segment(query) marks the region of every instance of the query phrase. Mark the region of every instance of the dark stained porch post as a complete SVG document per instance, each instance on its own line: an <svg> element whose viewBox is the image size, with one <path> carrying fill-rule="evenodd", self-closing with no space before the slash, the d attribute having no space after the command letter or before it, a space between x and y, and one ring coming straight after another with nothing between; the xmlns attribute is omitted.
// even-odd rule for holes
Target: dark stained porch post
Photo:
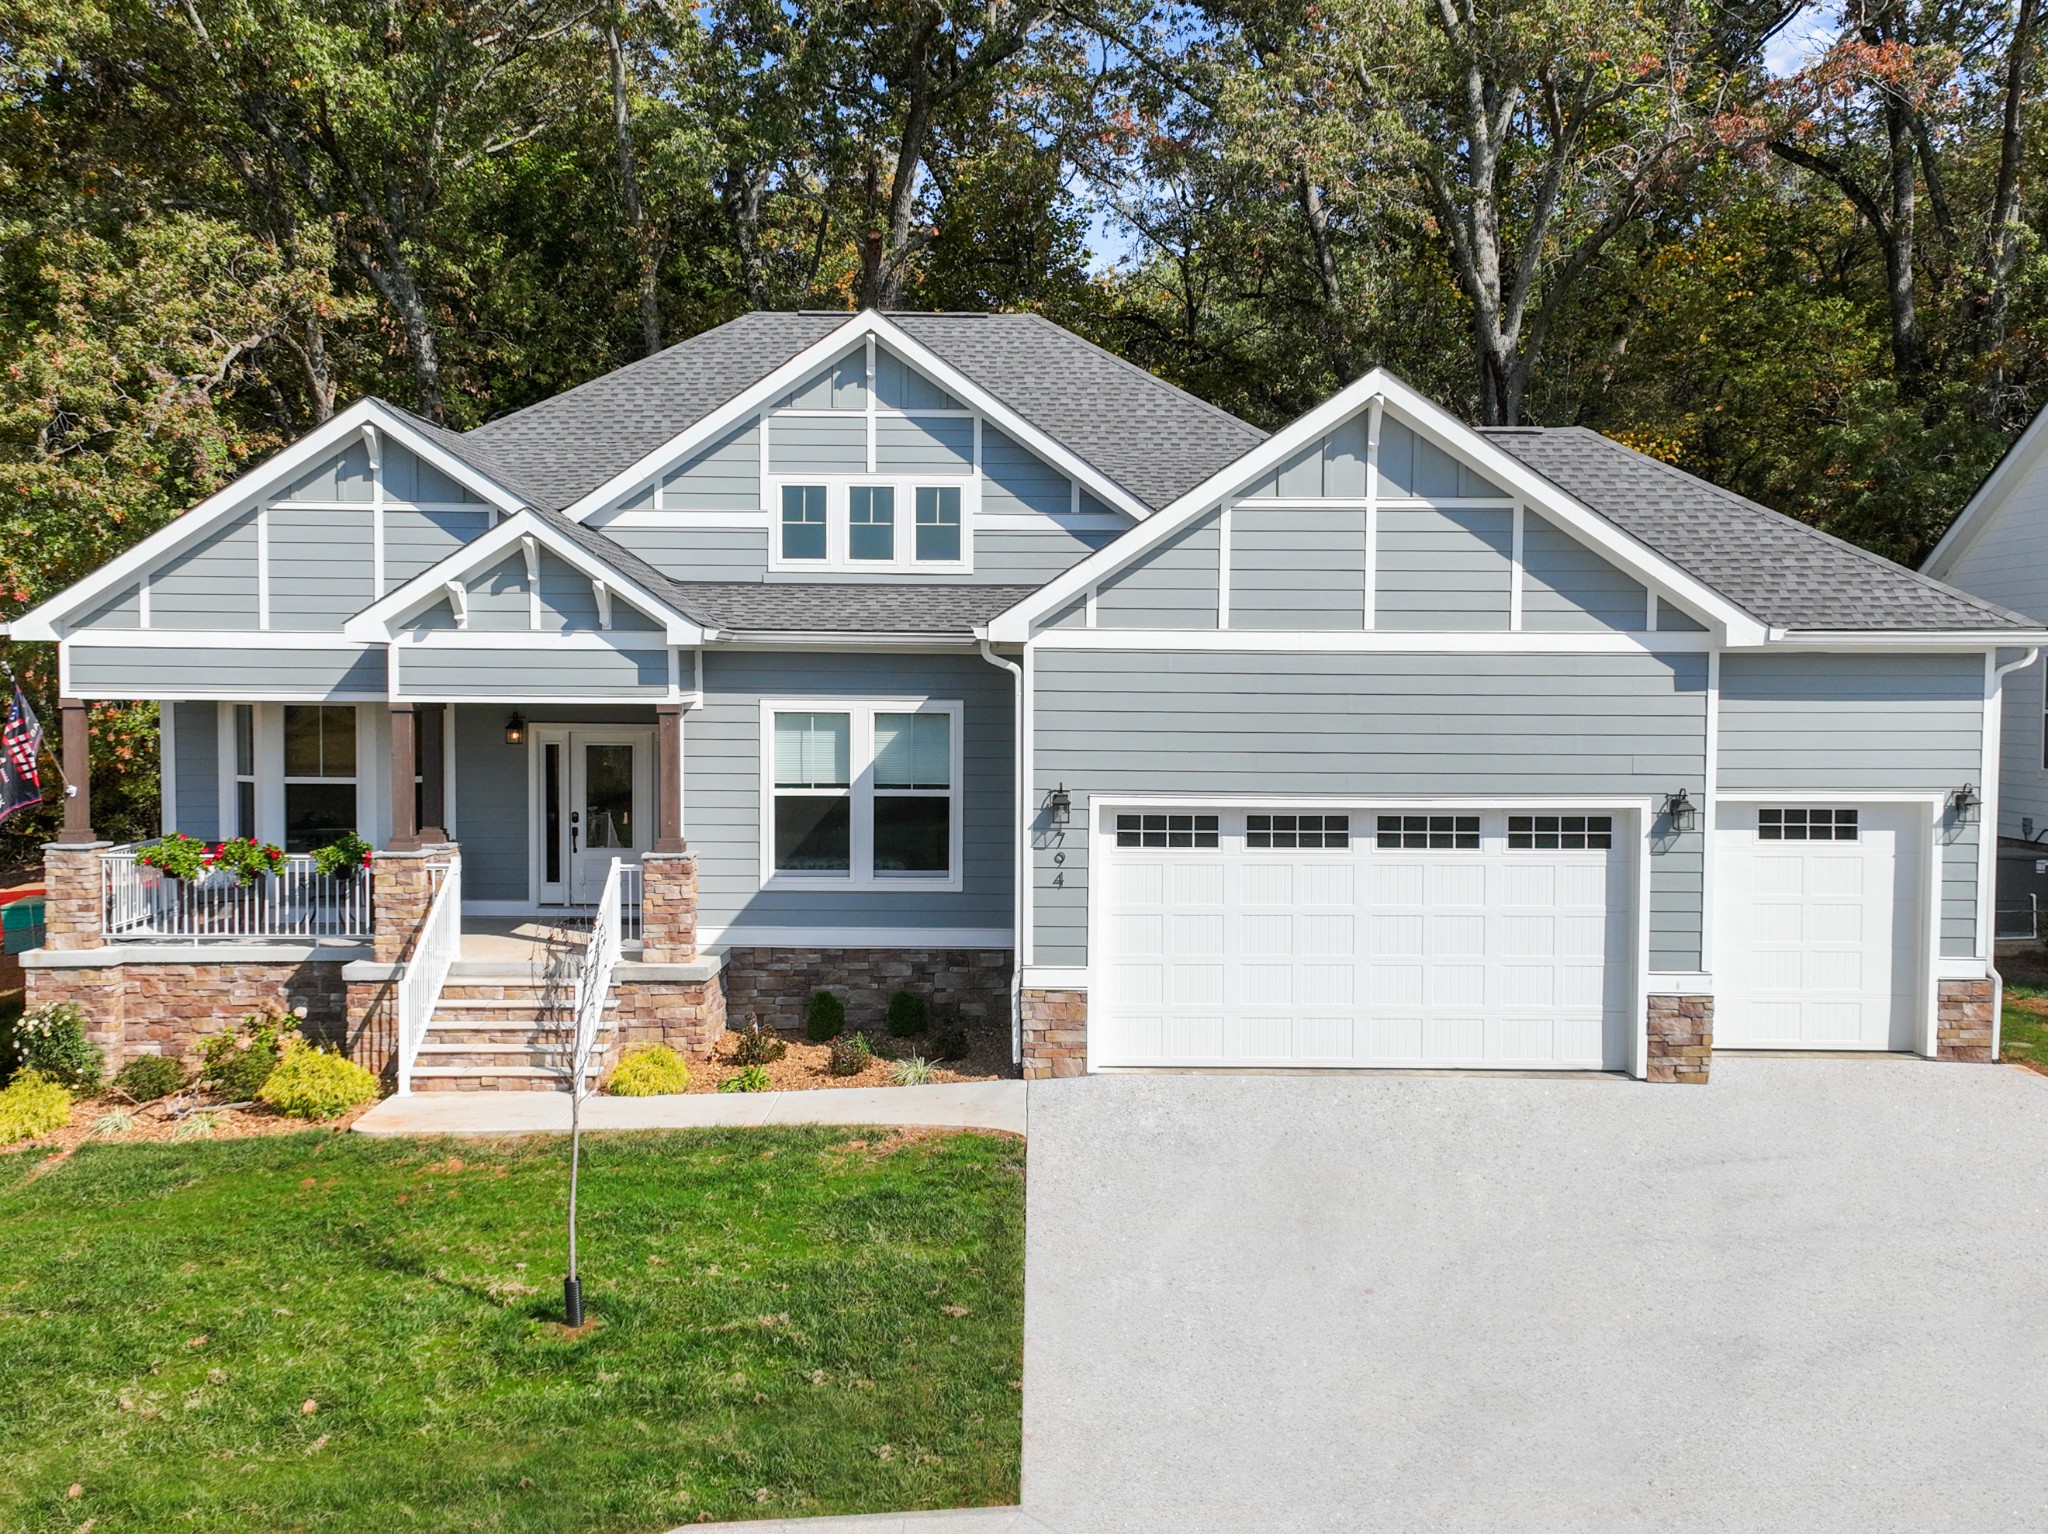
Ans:
<svg viewBox="0 0 2048 1534"><path fill-rule="evenodd" d="M656 806L654 851L658 853L680 853L688 850L681 823L682 751L681 728L683 708L678 704L657 704L656 761Z"/></svg>
<svg viewBox="0 0 2048 1534"><path fill-rule="evenodd" d="M390 746L391 835L387 845L391 851L413 851L421 846L416 819L415 779L417 770L417 737L414 704L393 701L389 704Z"/></svg>
<svg viewBox="0 0 2048 1534"><path fill-rule="evenodd" d="M96 841L90 819L89 707L83 700L59 698L62 768L67 787L60 841L66 845L84 845Z"/></svg>
<svg viewBox="0 0 2048 1534"><path fill-rule="evenodd" d="M416 834L422 844L446 843L449 839L445 824L445 771L444 704L415 704L419 771L421 782L420 825Z"/></svg>

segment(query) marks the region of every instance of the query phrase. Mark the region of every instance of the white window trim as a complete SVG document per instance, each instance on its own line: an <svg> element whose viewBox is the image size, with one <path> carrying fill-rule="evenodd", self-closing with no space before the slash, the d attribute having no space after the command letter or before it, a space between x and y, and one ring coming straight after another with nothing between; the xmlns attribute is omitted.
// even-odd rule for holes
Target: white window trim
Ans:
<svg viewBox="0 0 2048 1534"><path fill-rule="evenodd" d="M763 698L760 704L760 788L759 845L760 885L763 890L845 890L958 893L964 888L964 703L959 700L924 698L884 699L845 698ZM882 713L935 713L950 717L949 868L947 875L877 874L873 871L874 718ZM845 875L781 872L774 867L775 829L774 718L780 713L841 713L849 716L850 871Z"/></svg>
<svg viewBox="0 0 2048 1534"><path fill-rule="evenodd" d="M349 782L355 790L357 834L378 842L374 820L382 808L365 798L373 792L374 774L365 774L365 745L374 746L373 732L365 725L372 706L351 700L298 700L293 702L243 700L218 702L217 770L220 841L238 835L238 783L245 780L237 771L235 709L244 705L252 709L253 753L254 835L257 841L282 846L286 832L286 786L292 784ZM284 771L284 711L287 706L346 707L355 715L356 771L350 777L287 777Z"/></svg>
<svg viewBox="0 0 2048 1534"><path fill-rule="evenodd" d="M925 472L920 473L884 472L783 473L762 478L769 526L769 569L779 573L962 574L974 571L974 530L980 507L980 483L970 468L957 473ZM961 497L961 558L953 561L920 561L915 558L916 491L921 488L957 488ZM850 557L850 492L854 487L885 486L895 489L895 557L890 560L855 560ZM782 553L782 492L785 486L821 486L826 488L827 556L822 560L785 558Z"/></svg>

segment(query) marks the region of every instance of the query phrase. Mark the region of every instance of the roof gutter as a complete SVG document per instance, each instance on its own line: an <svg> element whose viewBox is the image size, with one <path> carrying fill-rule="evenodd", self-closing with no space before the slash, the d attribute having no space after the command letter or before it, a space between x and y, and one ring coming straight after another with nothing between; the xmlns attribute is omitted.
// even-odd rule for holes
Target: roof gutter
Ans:
<svg viewBox="0 0 2048 1534"><path fill-rule="evenodd" d="M877 631L872 633L837 631L793 631L720 629L712 632L720 643L812 648L918 648L974 650L978 636L973 632L946 633Z"/></svg>
<svg viewBox="0 0 2048 1534"><path fill-rule="evenodd" d="M1769 631L1770 643L1792 646L1900 650L1946 647L1971 649L2008 648L2048 645L2048 628L1964 630L1791 630L1774 628Z"/></svg>

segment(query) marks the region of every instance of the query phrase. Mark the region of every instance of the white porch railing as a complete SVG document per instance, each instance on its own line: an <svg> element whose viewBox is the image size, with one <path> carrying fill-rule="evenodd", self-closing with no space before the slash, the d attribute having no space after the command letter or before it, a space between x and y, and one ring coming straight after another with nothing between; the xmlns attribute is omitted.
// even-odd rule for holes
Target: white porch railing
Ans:
<svg viewBox="0 0 2048 1534"><path fill-rule="evenodd" d="M615 861L614 866L620 881L620 904L619 937L623 944L639 944L642 939L642 922L644 891L643 869L640 865Z"/></svg>
<svg viewBox="0 0 2048 1534"><path fill-rule="evenodd" d="M396 1089L398 1096L410 1094L412 1073L424 1037L453 963L459 958L461 942L461 868L459 859L444 865L430 865L428 874L439 876L410 954L396 983L395 1007L397 1016Z"/></svg>
<svg viewBox="0 0 2048 1534"><path fill-rule="evenodd" d="M574 994L574 1022L570 1092L579 1095L587 1088L587 1076L599 1028L620 957L623 896L629 865L614 858L594 916Z"/></svg>
<svg viewBox="0 0 2048 1534"><path fill-rule="evenodd" d="M325 938L367 938L373 930L369 870L359 868L333 875L319 873L308 854L289 855L276 873L260 875L244 886L231 871L210 872L195 880L179 879L137 860L148 843L110 849L101 858L105 936L111 941L251 942Z"/></svg>

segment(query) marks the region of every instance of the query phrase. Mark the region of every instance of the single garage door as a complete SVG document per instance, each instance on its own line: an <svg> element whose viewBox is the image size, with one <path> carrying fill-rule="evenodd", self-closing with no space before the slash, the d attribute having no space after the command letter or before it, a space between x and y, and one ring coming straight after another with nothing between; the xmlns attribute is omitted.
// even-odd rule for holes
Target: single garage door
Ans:
<svg viewBox="0 0 2048 1534"><path fill-rule="evenodd" d="M1716 814L1717 925L1715 1043L1720 1048L1903 1050L1912 1049L1920 972L1923 811L1911 806L1858 804L1730 804L1724 801Z"/></svg>
<svg viewBox="0 0 2048 1534"><path fill-rule="evenodd" d="M1342 1066L1626 1069L1630 1050L1630 816L1532 808L1495 811L1105 811L1103 952L1091 1005L1090 1058L1094 1066Z"/></svg>

